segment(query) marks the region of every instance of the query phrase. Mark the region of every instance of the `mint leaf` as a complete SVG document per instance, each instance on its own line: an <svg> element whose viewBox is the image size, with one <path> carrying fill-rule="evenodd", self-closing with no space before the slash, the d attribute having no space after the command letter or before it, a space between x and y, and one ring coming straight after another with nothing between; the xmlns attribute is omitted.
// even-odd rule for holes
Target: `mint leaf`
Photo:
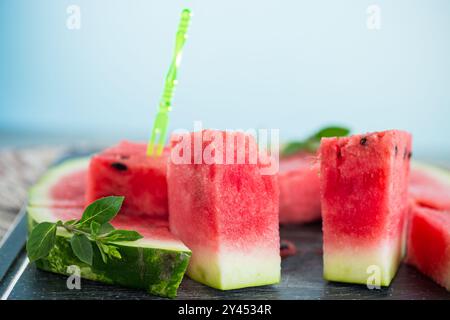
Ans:
<svg viewBox="0 0 450 320"><path fill-rule="evenodd" d="M107 260L107 256L105 252L104 253L103 244L101 242L97 241L96 240L96 244L98 248L102 258L103 262L106 264L108 259Z"/></svg>
<svg viewBox="0 0 450 320"><path fill-rule="evenodd" d="M95 241L101 255L102 259L105 263L110 259L121 259L122 257L117 247L113 245L108 244L108 242L128 241L135 241L143 237L137 231L123 230L116 230L109 221L113 219L120 209L125 197L112 196L99 199L89 205L85 210L80 220L58 221L54 223L45 222L37 225L31 232L27 245L28 254L31 261L46 257L55 245L57 228L59 227L63 228L72 235L70 242L73 253L78 259L87 264L92 265L93 261L93 247L91 241Z"/></svg>
<svg viewBox="0 0 450 320"><path fill-rule="evenodd" d="M114 230L115 230L114 226L113 226L109 223L107 222L102 225L100 229L99 234L106 234Z"/></svg>
<svg viewBox="0 0 450 320"><path fill-rule="evenodd" d="M93 256L93 252L92 245L90 241L86 235L82 234L77 234L73 235L70 242L71 244L72 249L74 253L81 261L86 263L90 265L92 265Z"/></svg>
<svg viewBox="0 0 450 320"><path fill-rule="evenodd" d="M116 246L110 245L108 245L103 243L99 241L96 242L96 243L99 250L101 254L103 262L107 264L108 259L116 259L120 260L122 257Z"/></svg>
<svg viewBox="0 0 450 320"><path fill-rule="evenodd" d="M308 150L307 146L305 142L295 141L294 142L290 142L282 148L281 154L282 156L286 156L294 154L303 150Z"/></svg>
<svg viewBox="0 0 450 320"><path fill-rule="evenodd" d="M94 221L102 225L103 224L113 219L119 211L122 205L124 198L123 196L110 196L108 197L100 198L89 205L85 210L82 217L78 223L79 226L84 225L90 225L91 222Z"/></svg>
<svg viewBox="0 0 450 320"><path fill-rule="evenodd" d="M111 224L107 222L102 225L94 221L92 221L90 226L91 234L95 236L99 236L107 234L115 230L115 229Z"/></svg>
<svg viewBox="0 0 450 320"><path fill-rule="evenodd" d="M347 128L336 126L330 126L322 129L312 135L306 139L302 141L292 141L288 143L282 148L281 153L282 156L287 156L295 154L299 152L304 151L313 153L317 152L320 145L321 138L328 137L334 137L347 136L351 131Z"/></svg>
<svg viewBox="0 0 450 320"><path fill-rule="evenodd" d="M116 247L111 245L106 245L107 249L107 254L110 258L114 258L120 260L122 257L120 253Z"/></svg>
<svg viewBox="0 0 450 320"><path fill-rule="evenodd" d="M142 238L143 236L139 234L139 233L135 231L123 230L113 230L102 238L105 241L109 241L113 242L118 241L135 241Z"/></svg>
<svg viewBox="0 0 450 320"><path fill-rule="evenodd" d="M32 231L27 242L26 247L28 256L31 262L47 256L55 244L56 240L56 235L57 225L54 223L44 222L35 226Z"/></svg>
<svg viewBox="0 0 450 320"><path fill-rule="evenodd" d="M351 131L347 128L334 126L329 126L331 127L326 127L320 130L312 136L316 139L319 140L324 137L334 137L347 136L350 132Z"/></svg>
<svg viewBox="0 0 450 320"><path fill-rule="evenodd" d="M101 226L102 225L94 221L92 221L90 226L91 234L95 236L99 234L100 232Z"/></svg>

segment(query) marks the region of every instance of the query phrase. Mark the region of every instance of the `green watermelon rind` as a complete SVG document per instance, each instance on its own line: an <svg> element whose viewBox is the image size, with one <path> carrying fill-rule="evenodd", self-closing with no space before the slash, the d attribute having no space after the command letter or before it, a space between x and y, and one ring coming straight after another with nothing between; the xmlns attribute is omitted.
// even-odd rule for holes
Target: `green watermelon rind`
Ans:
<svg viewBox="0 0 450 320"><path fill-rule="evenodd" d="M82 157L67 160L59 165L53 167L46 172L29 191L28 196L28 205L35 206L51 206L52 202L50 194L51 189L62 176L87 168L89 164L90 158L88 157Z"/></svg>
<svg viewBox="0 0 450 320"><path fill-rule="evenodd" d="M161 249L150 246L138 245L138 241L132 242L117 242L113 243L118 249L123 259L111 259L105 264L102 260L100 252L93 242L94 253L92 266L82 262L74 255L70 245L71 235L62 229L58 229L56 244L47 257L36 261L36 266L43 270L68 275L67 268L73 264L80 268L82 278L112 284L116 284L134 288L144 289L154 295L171 298L176 297L177 290L187 269L191 253L188 249L184 251L179 250ZM39 218L35 217L33 208L28 208L28 218L29 230L32 230L34 226L40 222Z"/></svg>

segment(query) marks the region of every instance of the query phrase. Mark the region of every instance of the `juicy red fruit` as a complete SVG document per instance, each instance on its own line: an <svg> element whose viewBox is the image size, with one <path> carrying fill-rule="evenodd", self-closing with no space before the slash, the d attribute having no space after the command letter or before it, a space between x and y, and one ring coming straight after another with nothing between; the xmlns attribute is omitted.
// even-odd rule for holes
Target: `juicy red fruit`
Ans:
<svg viewBox="0 0 450 320"><path fill-rule="evenodd" d="M321 216L320 193L319 164L315 155L307 153L300 154L280 159L279 185L280 187L280 224L295 223L304 223L319 220Z"/></svg>
<svg viewBox="0 0 450 320"><path fill-rule="evenodd" d="M85 194L87 174L87 169L77 171L62 177L50 190L50 195L52 199L52 206L57 207L83 207L85 204Z"/></svg>
<svg viewBox="0 0 450 320"><path fill-rule="evenodd" d="M410 227L409 230L407 248L407 262L416 267L422 272L435 280L436 282L450 290L450 213L416 206L411 209Z"/></svg>
<svg viewBox="0 0 450 320"><path fill-rule="evenodd" d="M391 138L384 132L346 138L336 138L326 139L327 143L335 146L328 148L322 148L322 158L330 160L322 168L323 179L327 181L322 190L324 202L326 204L327 218L325 225L332 227L334 235L344 234L369 240L386 233L396 234L401 227L403 214L390 214L393 207L400 211L406 211L407 187L407 180L409 169L409 159L404 159L394 152L395 147L410 150L410 144L401 140L409 141L400 134L398 138ZM394 193L390 192L392 188L396 189Z"/></svg>
<svg viewBox="0 0 450 320"><path fill-rule="evenodd" d="M161 157L148 157L146 154L146 144L123 141L119 145L105 150L99 154L92 157L89 168L86 201L91 202L99 198L112 195L119 196L126 196L120 213L126 215L143 215L153 217L158 217L167 218L168 214L167 181L166 183L166 168L169 150L166 150Z"/></svg>

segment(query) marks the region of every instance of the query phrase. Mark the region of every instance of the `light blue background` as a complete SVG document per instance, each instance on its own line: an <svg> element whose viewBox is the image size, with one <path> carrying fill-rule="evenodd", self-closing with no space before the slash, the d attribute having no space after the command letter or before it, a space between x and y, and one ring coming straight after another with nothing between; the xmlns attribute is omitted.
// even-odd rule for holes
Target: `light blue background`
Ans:
<svg viewBox="0 0 450 320"><path fill-rule="evenodd" d="M80 139L94 142L104 139L111 141L124 138L144 140L148 138L171 54L180 11L185 6L192 7L194 15L183 57L170 127L191 129L194 120L202 120L205 127L245 129L256 127L280 128L282 139L301 137L328 123L347 124L356 132L398 128L413 131L416 151L422 153L449 154L450 88L450 0L382 0L376 1L354 0L266 1L260 0L232 1L64 0L0 0L0 135L11 137L29 134L36 142L42 137L57 136L72 141ZM372 32L366 28L366 8L374 2L382 8L382 30ZM66 7L75 3L81 7L81 31L71 31L66 28Z"/></svg>

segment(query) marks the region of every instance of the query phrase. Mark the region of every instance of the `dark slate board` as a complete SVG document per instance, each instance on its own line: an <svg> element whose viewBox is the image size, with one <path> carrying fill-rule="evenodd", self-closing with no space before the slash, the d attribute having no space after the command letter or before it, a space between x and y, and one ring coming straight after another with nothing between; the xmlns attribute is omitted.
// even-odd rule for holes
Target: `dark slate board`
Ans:
<svg viewBox="0 0 450 320"><path fill-rule="evenodd" d="M395 279L390 287L379 290L369 290L365 286L325 282L322 278L322 237L320 224L310 224L312 225L281 227L281 238L290 240L296 244L298 251L296 255L285 259L282 263L282 281L279 285L249 288L222 292L197 283L186 277L179 288L178 299L443 299L450 300L450 294L410 266L402 265ZM34 265L28 265L9 294L8 299L161 299L149 295L143 291L98 283L86 280L81 280L81 290L69 290L66 286L66 276L49 273L36 269ZM17 270L25 258L25 254L22 250L13 268ZM5 281L14 277L12 270ZM5 289L6 284L1 284L0 291Z"/></svg>
<svg viewBox="0 0 450 320"><path fill-rule="evenodd" d="M179 289L177 299L329 299L441 299L450 300L450 293L409 266L403 264L390 287L377 290L369 290L366 286L327 282L322 279L322 235L320 223L308 225L281 227L280 232L282 238L294 242L298 250L297 254L282 261L282 279L279 285L257 287L230 291L221 291L210 288L185 277ZM0 289L0 297L11 299L163 299L158 297L150 296L144 291L103 284L81 279L81 290L69 290L66 286L67 277L39 270L33 264L26 266L22 274L20 273L25 266L26 254L23 246L26 239L26 224L24 212L0 250L0 257L5 258L0 260ZM81 151L76 150L59 161L79 155L84 156L96 151L90 150Z"/></svg>

